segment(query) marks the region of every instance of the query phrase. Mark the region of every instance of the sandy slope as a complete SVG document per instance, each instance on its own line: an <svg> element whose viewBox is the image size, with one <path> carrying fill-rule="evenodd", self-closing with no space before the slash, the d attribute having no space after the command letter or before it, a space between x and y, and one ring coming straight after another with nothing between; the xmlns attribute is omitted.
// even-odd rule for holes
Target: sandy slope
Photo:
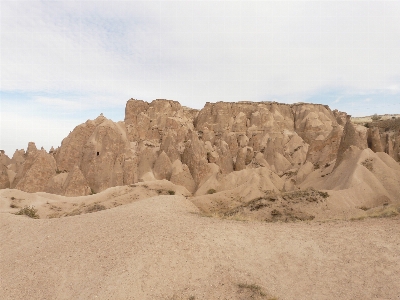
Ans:
<svg viewBox="0 0 400 300"><path fill-rule="evenodd" d="M316 222L280 223L242 222L203 217L199 215L196 207L182 196L158 196L94 213L62 218L35 220L6 213L0 213L0 293L2 299L190 299L246 299L257 298L249 289L237 287L240 283L255 284L261 287L266 295L279 299L400 299L400 218L374 219L352 222L347 221L320 223Z"/></svg>

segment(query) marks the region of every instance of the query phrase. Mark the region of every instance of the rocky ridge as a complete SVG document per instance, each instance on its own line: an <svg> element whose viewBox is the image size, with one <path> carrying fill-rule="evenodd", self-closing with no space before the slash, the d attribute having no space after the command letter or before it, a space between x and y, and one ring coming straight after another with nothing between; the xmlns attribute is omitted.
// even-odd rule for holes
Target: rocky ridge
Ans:
<svg viewBox="0 0 400 300"><path fill-rule="evenodd" d="M329 177L351 153L369 148L372 154L386 155L383 160L400 161L400 133L395 125L399 121L393 120L393 127L365 126L354 124L346 113L331 110L327 105L300 103L290 105L273 102L227 102L207 103L202 110L189 109L172 100L157 99L150 103L140 100L130 99L126 105L124 121L114 122L101 115L78 126L63 140L60 147L49 152L37 149L34 143L29 143L27 151L17 150L11 159L2 152L0 156L0 188L13 188L28 192L45 192L68 196L82 196L103 191L111 187L158 180L167 180L182 187L195 196L208 196L211 190L218 192L237 190L244 201L249 201L264 196L266 191L289 192L302 189L302 183L307 181L307 187L313 186L306 179L325 171L322 181L329 182ZM397 196L385 193L385 197L393 202ZM243 179L254 178L250 182ZM325 185L318 183L321 188Z"/></svg>

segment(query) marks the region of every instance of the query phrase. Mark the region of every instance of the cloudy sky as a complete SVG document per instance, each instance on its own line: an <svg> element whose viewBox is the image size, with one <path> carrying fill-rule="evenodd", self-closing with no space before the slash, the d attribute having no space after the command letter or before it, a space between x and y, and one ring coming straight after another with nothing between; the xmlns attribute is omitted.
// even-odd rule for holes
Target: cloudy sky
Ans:
<svg viewBox="0 0 400 300"><path fill-rule="evenodd" d="M400 1L138 1L6 1L0 0L1 19L0 128L0 148L10 155L17 149L26 148L28 141L35 141L38 147L57 147L75 126L101 114L115 121L123 120L125 103L130 97L149 101L159 98L174 99L186 106L200 109L206 102L250 100L254 101L305 102L322 103L356 116L400 112Z"/></svg>

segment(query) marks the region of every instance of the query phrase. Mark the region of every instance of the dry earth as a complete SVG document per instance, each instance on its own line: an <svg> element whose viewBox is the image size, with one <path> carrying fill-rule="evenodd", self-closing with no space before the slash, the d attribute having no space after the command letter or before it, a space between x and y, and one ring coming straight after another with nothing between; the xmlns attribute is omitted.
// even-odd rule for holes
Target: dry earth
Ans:
<svg viewBox="0 0 400 300"><path fill-rule="evenodd" d="M206 217L185 197L178 195L163 195L136 201L132 203L93 213L52 219L31 219L25 216L17 216L4 211L0 215L0 292L2 299L399 299L400 291L400 217L366 219L361 221L297 222L292 223L224 220ZM25 193L24 197L38 197L38 195ZM7 201L3 194L0 201L3 205ZM107 191L91 197L101 198ZM125 188L113 188L113 193Z"/></svg>

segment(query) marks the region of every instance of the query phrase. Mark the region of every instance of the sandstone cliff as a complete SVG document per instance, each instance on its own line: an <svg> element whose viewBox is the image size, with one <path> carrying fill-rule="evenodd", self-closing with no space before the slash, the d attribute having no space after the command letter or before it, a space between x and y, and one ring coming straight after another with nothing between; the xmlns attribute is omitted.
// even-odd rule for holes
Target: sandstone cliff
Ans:
<svg viewBox="0 0 400 300"><path fill-rule="evenodd" d="M400 161L400 134L391 132L385 134L378 128L368 130L364 126L355 125L345 113L333 111L326 105L299 103L290 105L273 102L246 102L230 103L226 102L208 103L200 111L181 106L177 101L158 99L148 103L144 101L131 99L126 105L124 122L114 122L101 115L78 126L63 140L60 147L47 153L37 149L34 143L30 143L26 153L22 150L16 151L12 159L2 157L0 169L0 184L2 188L12 187L30 192L43 191L68 196L76 196L99 192L114 186L129 185L141 181L168 180L198 195L205 195L211 190L244 189L241 194L257 195L250 192L252 186L265 189L291 191L297 189L306 178L316 170L330 166L337 168L352 148L362 150L369 147L374 152L385 152L395 160ZM236 176L246 176L241 181Z"/></svg>

